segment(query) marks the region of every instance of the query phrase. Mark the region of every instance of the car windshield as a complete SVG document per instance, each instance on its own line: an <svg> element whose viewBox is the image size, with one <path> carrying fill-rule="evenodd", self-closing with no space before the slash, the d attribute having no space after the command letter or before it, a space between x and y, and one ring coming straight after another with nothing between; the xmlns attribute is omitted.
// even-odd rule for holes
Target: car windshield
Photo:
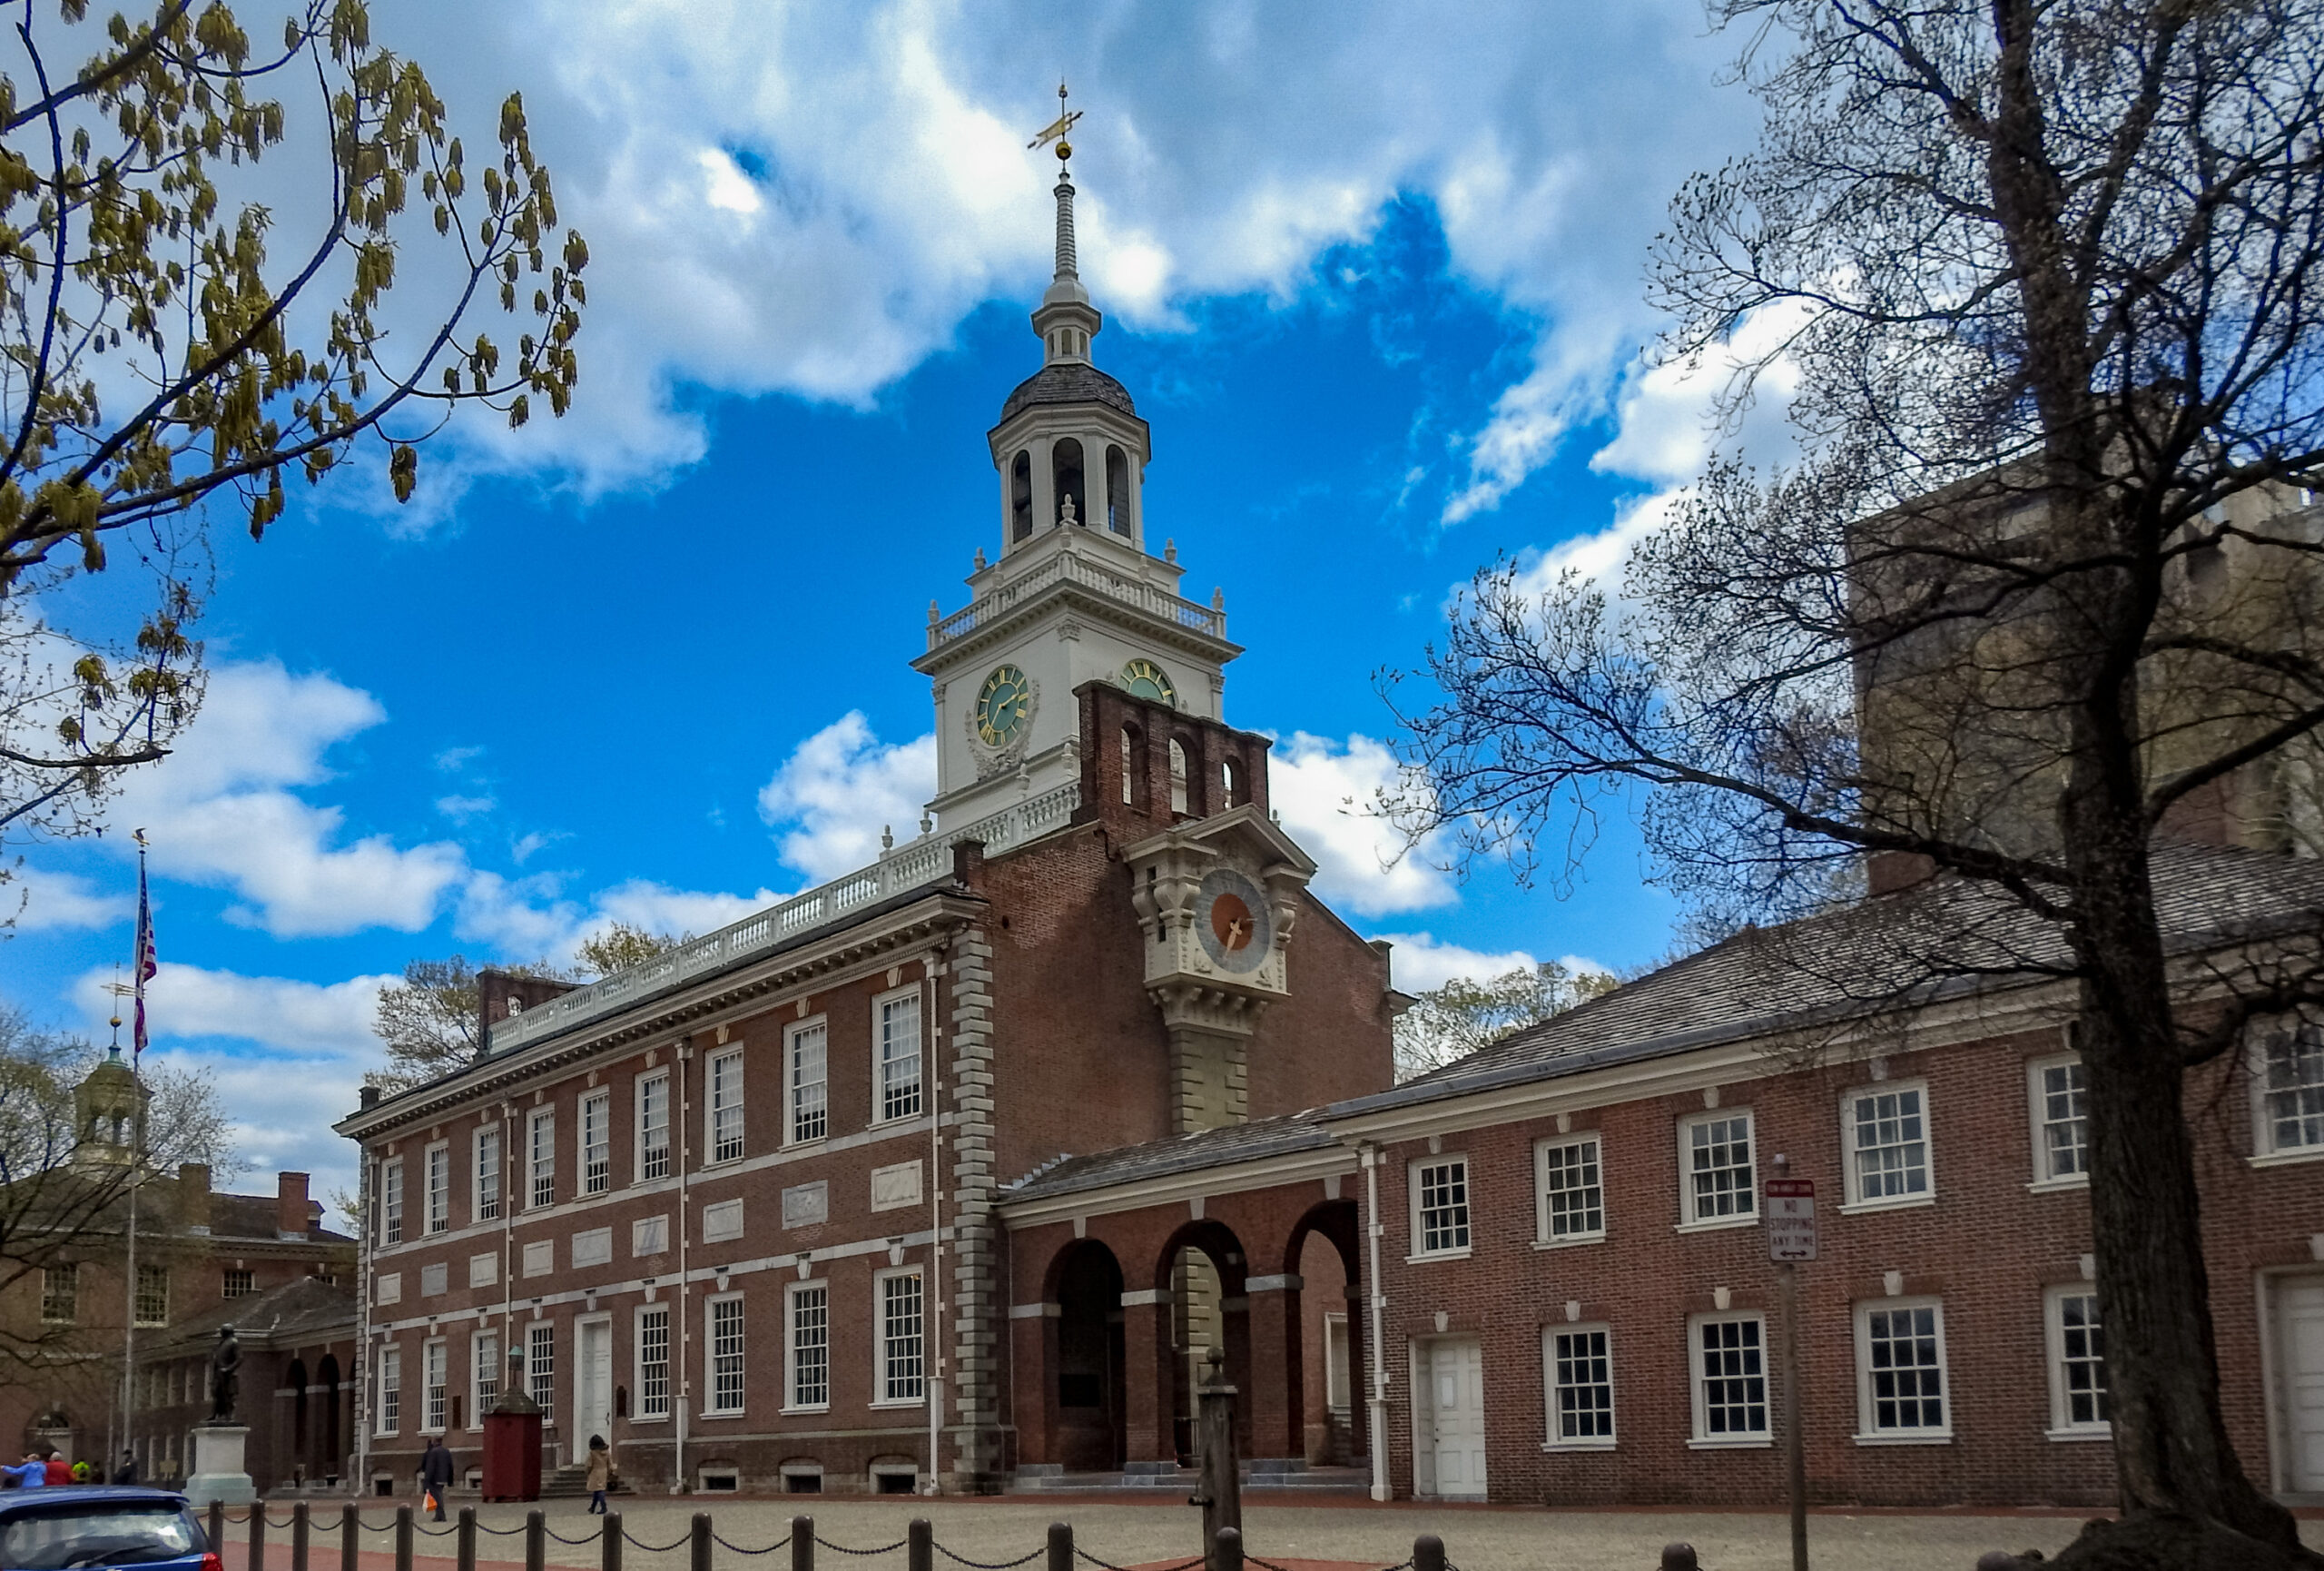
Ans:
<svg viewBox="0 0 2324 1571"><path fill-rule="evenodd" d="M0 1527L0 1566L8 1571L66 1571L70 1568L124 1566L175 1559L198 1553L202 1541L199 1529L185 1509L167 1505L111 1505L93 1500L56 1510L19 1515Z"/></svg>

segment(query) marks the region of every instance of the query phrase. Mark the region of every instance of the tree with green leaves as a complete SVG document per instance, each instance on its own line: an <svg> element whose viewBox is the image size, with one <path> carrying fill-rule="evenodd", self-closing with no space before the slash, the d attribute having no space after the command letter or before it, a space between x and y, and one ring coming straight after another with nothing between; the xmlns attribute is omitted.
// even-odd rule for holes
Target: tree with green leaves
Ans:
<svg viewBox="0 0 2324 1571"><path fill-rule="evenodd" d="M303 0L271 38L253 34L222 0L155 0L146 13L89 14L86 0L19 0L0 59L0 839L88 832L123 770L162 758L199 706L208 523L230 514L257 538L286 510L286 475L315 483L354 459L377 461L399 501L414 495L420 445L472 405L521 427L537 401L562 415L575 386L586 248L570 230L559 241L550 173L535 155L517 94L499 106L495 153L474 162L421 66L374 44L364 0ZM140 582L105 595L60 594L78 578L125 570ZM497 310L513 343L476 320ZM290 175L314 183L286 203Z"/></svg>
<svg viewBox="0 0 2324 1571"><path fill-rule="evenodd" d="M1541 962L1531 966L1520 966L1485 981L1456 976L1436 988L1418 993L1395 1023L1393 1040L1395 1074L1400 1082L1436 1070L1487 1046L1513 1032L1548 1018L1611 990L1618 981L1606 972L1571 969L1557 962Z"/></svg>

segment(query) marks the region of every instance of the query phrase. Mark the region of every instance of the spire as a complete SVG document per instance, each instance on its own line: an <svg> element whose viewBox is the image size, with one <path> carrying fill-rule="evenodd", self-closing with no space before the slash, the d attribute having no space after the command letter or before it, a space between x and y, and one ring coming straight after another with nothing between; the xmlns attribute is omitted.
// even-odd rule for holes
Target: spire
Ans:
<svg viewBox="0 0 2324 1571"><path fill-rule="evenodd" d="M1052 283L1043 296L1043 306L1088 303L1088 293L1079 282L1073 208L1075 192L1068 163L1073 149L1067 136L1082 114L1067 106L1068 88L1061 81L1059 90L1060 114L1049 126L1044 128L1028 146L1038 148L1053 141L1059 163L1059 178L1053 193L1057 203L1055 263Z"/></svg>
<svg viewBox="0 0 2324 1571"><path fill-rule="evenodd" d="M1053 284L1078 280L1074 227L1073 199L1075 193L1068 172L1061 169L1059 183L1053 190L1057 201L1056 258ZM1061 150L1068 144L1060 143Z"/></svg>

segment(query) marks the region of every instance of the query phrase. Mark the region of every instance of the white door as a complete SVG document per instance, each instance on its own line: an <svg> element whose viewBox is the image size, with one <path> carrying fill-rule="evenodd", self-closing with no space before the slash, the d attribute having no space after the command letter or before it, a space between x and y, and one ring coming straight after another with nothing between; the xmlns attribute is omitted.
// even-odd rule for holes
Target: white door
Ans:
<svg viewBox="0 0 2324 1571"><path fill-rule="evenodd" d="M605 1436L610 1442L612 1392L611 1326L609 1319L601 1318L578 1322L575 1393L574 1462L586 1463L591 1436Z"/></svg>
<svg viewBox="0 0 2324 1571"><path fill-rule="evenodd" d="M1482 1345L1472 1338L1450 1338L1426 1342L1422 1361L1427 1381L1425 1412L1415 1415L1417 1492L1444 1498L1482 1499L1487 1496Z"/></svg>
<svg viewBox="0 0 2324 1571"><path fill-rule="evenodd" d="M2287 1280L2280 1288L2279 1299L2279 1347L2283 1386L2285 1425L2290 1447L2285 1481L2290 1491L2324 1494L2324 1278Z"/></svg>

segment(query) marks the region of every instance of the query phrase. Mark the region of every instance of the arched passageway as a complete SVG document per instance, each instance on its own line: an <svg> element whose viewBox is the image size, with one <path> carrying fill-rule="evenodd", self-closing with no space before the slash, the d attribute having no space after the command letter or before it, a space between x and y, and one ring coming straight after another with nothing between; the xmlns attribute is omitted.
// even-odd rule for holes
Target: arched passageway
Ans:
<svg viewBox="0 0 2324 1571"><path fill-rule="evenodd" d="M1127 1411L1122 1272L1114 1253L1101 1242L1079 1241L1064 1252L1058 1261L1051 1299L1059 1307L1051 1377L1045 1384L1056 1460L1073 1472L1118 1469L1127 1458Z"/></svg>

